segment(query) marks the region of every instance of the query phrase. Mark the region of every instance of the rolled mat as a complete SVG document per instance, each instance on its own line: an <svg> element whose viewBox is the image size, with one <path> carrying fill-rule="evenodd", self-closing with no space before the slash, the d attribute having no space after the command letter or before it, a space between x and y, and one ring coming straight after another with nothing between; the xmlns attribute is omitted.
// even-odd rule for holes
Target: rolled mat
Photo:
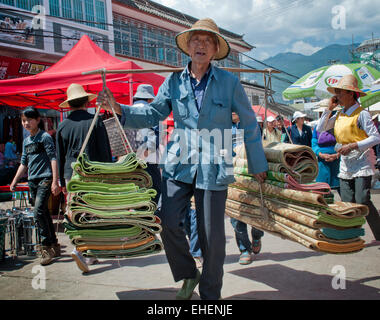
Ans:
<svg viewBox="0 0 380 320"><path fill-rule="evenodd" d="M356 238L365 235L365 232L363 228L352 228L340 230L333 228L322 227L321 230L326 237L333 239L341 240L350 239Z"/></svg>
<svg viewBox="0 0 380 320"><path fill-rule="evenodd" d="M163 248L162 242L157 239L155 240L140 246L128 249L120 250L111 250L91 249L82 251L83 256L87 257L110 258L129 258L143 256L153 254L160 252Z"/></svg>
<svg viewBox="0 0 380 320"><path fill-rule="evenodd" d="M78 236L86 237L91 238L134 238L138 236L143 233L144 229L140 226L136 225L129 225L122 228L119 225L117 228L109 229L73 229L71 228L66 230L65 232L70 238Z"/></svg>
<svg viewBox="0 0 380 320"><path fill-rule="evenodd" d="M101 226L114 225L119 225L117 226L126 225L135 225L145 229L152 233L158 233L162 231L162 228L160 224L160 219L156 216L154 216L154 223L148 218L140 217L142 218L136 217L132 218L128 217L124 219L102 219L92 220L91 217L88 221L85 217L80 219L80 213L76 215L71 214L72 220L71 219L72 224L76 226L80 226L90 228L97 228Z"/></svg>
<svg viewBox="0 0 380 320"><path fill-rule="evenodd" d="M155 240L155 236L151 235L144 239L140 239L136 241L128 241L122 242L122 240L119 244L113 245L107 243L107 244L94 245L94 244L79 245L76 249L79 251L92 250L122 250L134 248L144 245Z"/></svg>
<svg viewBox="0 0 380 320"><path fill-rule="evenodd" d="M142 218L154 221L155 219L154 213L156 207L154 203L152 202L151 210L145 210L145 206L143 207L128 209L115 210L111 208L112 209L106 210L102 209L102 210L71 202L68 207L71 214L69 219L75 219L76 214L81 214L87 219L91 219L95 220L100 219L117 219L121 218L124 219L129 217L134 218ZM146 206L148 209L151 207Z"/></svg>
<svg viewBox="0 0 380 320"><path fill-rule="evenodd" d="M130 153L121 157L117 162L112 163L98 162L89 160L87 155L84 153L79 155L76 162L71 164L74 171L78 173L82 172L88 175L97 174L115 174L122 173L131 172L139 168L142 169L146 169L147 167L146 162L136 157L136 153Z"/></svg>
<svg viewBox="0 0 380 320"><path fill-rule="evenodd" d="M138 203L124 204L120 205L116 203L112 203L112 205L97 205L85 203L80 195L74 195L68 205L69 209L73 208L73 210L77 210L78 206L83 208L83 211L91 213L90 209L91 210L103 211L107 211L111 212L115 210L125 211L128 210L132 215L133 213L140 214L149 214L156 211L157 205L152 201L141 201Z"/></svg>
<svg viewBox="0 0 380 320"><path fill-rule="evenodd" d="M318 174L318 164L316 156L312 149L308 146L274 142L267 145L264 149L264 151L267 161L273 163L279 163L286 169L288 173L292 173L292 176L300 183L306 183L314 181ZM234 166L239 167L248 167L246 161L246 153L244 144L240 144L234 149L237 156L234 158ZM274 170L271 171L279 172L278 168Z"/></svg>
<svg viewBox="0 0 380 320"><path fill-rule="evenodd" d="M150 235L150 233L144 231L138 235L134 237L99 237L93 238L95 237L89 237L81 235L72 236L70 237L72 244L76 246L79 245L102 245L106 244L113 245L118 245L123 242L127 241L131 243L140 241L143 239L147 239Z"/></svg>
<svg viewBox="0 0 380 320"><path fill-rule="evenodd" d="M83 172L78 168L77 173L80 177L80 180L86 182L94 182L101 183L116 184L133 183L137 186L141 188L152 188L152 179L150 175L146 171L142 169L137 169L131 172L120 173L116 174L87 174Z"/></svg>
<svg viewBox="0 0 380 320"><path fill-rule="evenodd" d="M140 232L133 234L124 235L120 236L121 233L118 235L107 233L94 235L90 233L91 234L83 234L79 233L75 235L72 234L68 236L74 245L97 244L101 245L106 244L120 244L120 242L135 242L140 241L147 238L151 236L151 233L141 228Z"/></svg>
<svg viewBox="0 0 380 320"><path fill-rule="evenodd" d="M263 182L262 186L262 190L264 194L277 198L288 199L296 201L302 203L307 203L316 205L321 206L328 206L325 200L321 194L312 193L289 189L285 189L268 184ZM249 191L260 192L260 185L253 177L239 175L235 175L235 183L231 186L236 186L242 189Z"/></svg>
<svg viewBox="0 0 380 320"><path fill-rule="evenodd" d="M67 183L67 191L73 193L84 192L107 193L119 193L134 192L139 189L134 183L118 184L113 184L84 181L78 180L78 176L74 177Z"/></svg>
<svg viewBox="0 0 380 320"><path fill-rule="evenodd" d="M314 239L319 240L323 240L335 243L352 242L352 239L346 241L331 239L324 234L319 228L312 228L301 223L296 222L277 214L274 212L270 212L270 217L275 223L279 222L285 225ZM262 217L261 208L250 205L240 205L236 202L229 199L226 203L227 208L239 211L243 215L248 215L258 217Z"/></svg>
<svg viewBox="0 0 380 320"><path fill-rule="evenodd" d="M338 215L333 211L329 211L329 206L311 207L304 204L296 204L287 202L283 199L265 197L264 204L269 210L277 213L283 216L311 227L321 227L323 224L332 226L345 227L352 227L364 225L365 221L363 216L351 217L347 217L343 215ZM228 198L237 201L261 207L260 196L256 191L256 193L238 188L233 185L228 190Z"/></svg>
<svg viewBox="0 0 380 320"><path fill-rule="evenodd" d="M334 243L321 240L317 240L312 238L285 225L280 222L275 222L273 221L267 222L248 215L242 215L240 212L227 208L225 213L229 216L244 222L257 228L264 231L268 231L277 235L281 235L283 238L287 239L292 240L301 244L310 249L330 253L351 253L359 251L364 248L364 241L360 239L347 243Z"/></svg>
<svg viewBox="0 0 380 320"><path fill-rule="evenodd" d="M121 208L121 209L138 207L144 204L148 204L152 198L158 193L153 189L140 189L135 192L128 193L110 194L102 194L89 192L87 193L79 193L74 196L72 201L79 203L83 203L100 209L104 208L107 209L112 209Z"/></svg>
<svg viewBox="0 0 380 320"><path fill-rule="evenodd" d="M283 203L275 199L270 199L264 198L264 205L271 211L288 218L292 220L314 228L318 228L324 226L329 226L320 222L317 219L318 209L313 213L309 213L305 210L300 210L297 208L292 208L287 202ZM261 206L260 198L255 194L234 188L228 188L228 199L233 200L238 203L244 204L250 204L258 207Z"/></svg>
<svg viewBox="0 0 380 320"><path fill-rule="evenodd" d="M331 187L326 183L321 182L317 183L299 184L289 173L283 173L278 171L276 172L269 170L267 172L267 177L264 183L272 184L279 187L288 189L292 189L302 191L306 191L327 195L331 194ZM236 167L235 165L234 170L234 174L249 176L254 177L254 176L248 173L248 168Z"/></svg>

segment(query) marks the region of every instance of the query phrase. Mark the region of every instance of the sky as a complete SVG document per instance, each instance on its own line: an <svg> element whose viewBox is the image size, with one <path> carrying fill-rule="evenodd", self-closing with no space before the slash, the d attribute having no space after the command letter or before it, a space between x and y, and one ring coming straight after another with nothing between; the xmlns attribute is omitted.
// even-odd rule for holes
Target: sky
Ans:
<svg viewBox="0 0 380 320"><path fill-rule="evenodd" d="M322 48L332 44L352 44L352 38L356 44L371 38L380 38L380 19L379 0L261 0L154 0L154 1L199 19L207 17L212 18L218 26L240 35L244 35L244 40L255 47L249 54L259 60L263 60L279 53L289 52L300 53L306 55L310 55Z"/></svg>

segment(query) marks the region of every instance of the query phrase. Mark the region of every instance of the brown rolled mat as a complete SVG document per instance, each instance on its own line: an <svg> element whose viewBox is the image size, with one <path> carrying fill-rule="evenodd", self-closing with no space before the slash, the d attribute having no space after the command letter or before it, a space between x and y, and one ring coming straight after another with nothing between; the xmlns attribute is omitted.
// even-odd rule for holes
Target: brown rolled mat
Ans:
<svg viewBox="0 0 380 320"><path fill-rule="evenodd" d="M274 142L267 145L264 149L264 151L267 161L273 163L280 163L283 167L287 169L287 173L291 174L299 183L305 183L314 181L318 174L318 164L316 156L312 149L308 146ZM234 150L236 154L234 165L241 167L247 167L246 162L242 162L238 159L246 159L245 145L243 144L237 146ZM293 176L294 172L298 173L298 175Z"/></svg>
<svg viewBox="0 0 380 320"><path fill-rule="evenodd" d="M271 211L288 218L292 220L314 228L326 227L331 226L317 221L316 216L306 212L289 207L288 203L285 202L283 203L275 201L277 200L264 198L264 205ZM258 199L258 194L247 192L239 189L233 188L228 188L228 199L234 200L238 203L242 202L243 203L252 205L257 206L262 206L259 198ZM319 213L317 210L315 214Z"/></svg>
<svg viewBox="0 0 380 320"><path fill-rule="evenodd" d="M367 216L369 212L369 210L368 206L361 204L346 202L337 201L337 202L328 205L326 209L327 212L343 218L347 218L360 217Z"/></svg>
<svg viewBox="0 0 380 320"><path fill-rule="evenodd" d="M153 184L151 176L143 169L137 169L132 172L126 172L115 174L88 174L82 171L78 167L77 173L81 176L81 181L90 182L99 182L103 183L116 184L133 183L137 186L144 188L151 188Z"/></svg>
<svg viewBox="0 0 380 320"><path fill-rule="evenodd" d="M155 240L156 238L152 235L147 238L140 241L131 243L126 241L127 242L122 242L116 245L102 244L100 245L96 244L92 244L80 245L75 248L79 251L94 250L121 250L133 248L146 244Z"/></svg>
<svg viewBox="0 0 380 320"><path fill-rule="evenodd" d="M352 242L352 239L344 240L338 240L330 239L321 232L319 228L313 228L298 222L291 220L276 213L270 210L270 218L276 222L280 222L294 230L298 231L314 239L319 240L323 240L335 243L339 243ZM256 218L263 218L260 207L255 206L246 204L242 204L229 198L226 202L226 207L233 210L238 211L243 215L248 215L252 216Z"/></svg>
<svg viewBox="0 0 380 320"><path fill-rule="evenodd" d="M253 216L245 215L233 209L227 208L226 213L227 215L261 230L268 232L276 236L280 236L281 238L294 241L312 250L335 254L340 253L352 253L360 250L364 248L364 240L354 238L352 242L344 243L336 243L319 240L314 239L285 225L280 222L269 221L269 222L259 219Z"/></svg>
<svg viewBox="0 0 380 320"><path fill-rule="evenodd" d="M350 253L354 252L359 251L365 247L365 241L359 238L351 239L351 241L349 242L340 243L328 241L318 240L312 238L295 230L292 229L285 225L278 222L279 229L283 229L292 232L297 236L312 244L314 250L330 253Z"/></svg>
<svg viewBox="0 0 380 320"><path fill-rule="evenodd" d="M91 244L92 245L120 245L121 242L136 243L141 241L141 240L149 238L151 235L151 233L145 230L143 230L138 234L134 236L130 236L126 237L122 236L114 237L105 237L82 235L80 234L73 236L70 237L72 244L76 246L81 245Z"/></svg>
<svg viewBox="0 0 380 320"><path fill-rule="evenodd" d="M323 196L324 195L312 193L289 189L285 189L266 183L262 183L262 190L263 194L273 197L287 199L301 203L308 203L313 204L317 206L327 206L327 204ZM235 182L230 186L236 186L247 191L260 192L260 185L253 177L239 175L235 175Z"/></svg>
<svg viewBox="0 0 380 320"><path fill-rule="evenodd" d="M243 215L237 211L230 209L226 209L226 214L231 217L243 222L256 228L274 235L275 236L294 241L299 243L310 249L314 249L311 243L307 241L302 238L295 235L291 232L286 230L282 230L273 222L266 222L262 220L256 219L254 217L247 215Z"/></svg>
<svg viewBox="0 0 380 320"><path fill-rule="evenodd" d="M339 230L343 230L349 226L344 221L351 221L364 218L358 217L336 214L336 211L332 212L326 207L314 207L292 203L284 200L266 197L264 195L264 204L269 210L294 221L313 228L331 228ZM228 188L228 199L256 206L261 206L260 195L257 193L247 191L232 187ZM352 208L360 208L364 213L367 207L362 205L353 204ZM321 216L331 216L332 219L322 219ZM350 206L343 206L343 208L349 208ZM361 221L356 221L358 226Z"/></svg>
<svg viewBox="0 0 380 320"><path fill-rule="evenodd" d="M287 165L290 167L294 167L298 163L304 160L314 160L317 164L317 159L315 154L311 148L304 145L300 145L284 143L272 142L264 148L265 155L268 161L276 163L282 163Z"/></svg>

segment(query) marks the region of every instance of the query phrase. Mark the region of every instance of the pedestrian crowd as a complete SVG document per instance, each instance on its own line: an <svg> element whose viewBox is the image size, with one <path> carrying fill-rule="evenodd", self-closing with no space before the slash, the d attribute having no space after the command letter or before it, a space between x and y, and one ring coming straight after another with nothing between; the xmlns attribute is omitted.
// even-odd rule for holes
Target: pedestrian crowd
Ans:
<svg viewBox="0 0 380 320"><path fill-rule="evenodd" d="M226 58L230 51L230 44L219 32L217 25L210 19L200 19L190 28L176 35L177 46L191 59L183 71L170 74L155 95L152 86L141 83L134 96L134 103L130 106L119 104L109 89L104 89L98 96L88 93L79 84L72 84L67 90L67 99L60 106L70 108L70 115L59 124L55 140L40 127L41 118L36 108L28 108L21 113L22 126L31 134L24 140L20 166L11 184L11 190L15 190L16 184L27 170L30 191L34 204L35 215L41 235L41 265L50 264L61 252L47 208L49 194L59 194L61 190L67 195L66 186L72 175L71 165L79 154L94 117L87 110L89 103L96 98L105 110L113 110L117 113L130 141L133 151L146 161L158 196L154 199L158 206L157 215L161 218L162 228L161 237L174 281L183 281L182 287L177 294L177 299L190 299L194 290L198 285L201 299L220 299L223 282L223 266L226 253L225 212L228 185L234 181L232 160L234 155L233 147L244 142L247 157L249 173L260 183L265 182L268 166L263 148L275 142L299 144L311 147L317 155L319 170L317 181L324 182L337 189L343 201L367 204L370 210L367 220L376 240L380 240L380 217L370 198L371 179L375 172L376 159L373 148L380 143L380 135L368 112L359 105L358 98L366 94L358 88L356 78L344 76L336 86L327 89L335 96L326 102L326 108L314 129L304 123L306 115L298 111L294 113L291 126L285 127L283 118L270 116L263 122L261 116L256 116L238 77L215 66L210 62ZM251 240L248 234L248 225L235 219L231 219L240 256L238 262L243 265L249 264L262 248L263 231L251 227ZM107 134L103 121L98 118L85 151L92 161L113 162ZM161 148L158 136L158 124L167 118L172 111L175 127L167 144L164 159L159 161L156 151ZM232 144L224 140L222 145L196 137L191 133L193 129L217 132L232 130ZM97 261L87 260L75 249L71 255L81 270L88 270L87 266ZM13 160L7 152L5 161ZM344 109L334 112L339 105ZM196 154L198 162L191 161ZM9 151L13 148L10 140Z"/></svg>

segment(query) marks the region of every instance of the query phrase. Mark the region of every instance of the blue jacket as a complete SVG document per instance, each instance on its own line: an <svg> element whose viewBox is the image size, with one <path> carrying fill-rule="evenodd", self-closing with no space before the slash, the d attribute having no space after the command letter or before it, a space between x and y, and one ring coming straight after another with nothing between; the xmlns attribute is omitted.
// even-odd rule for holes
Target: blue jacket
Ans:
<svg viewBox="0 0 380 320"><path fill-rule="evenodd" d="M122 124L128 128L135 128L152 127L165 120L172 110L175 127L161 162L164 177L171 178L182 182L192 184L196 174L196 187L205 190L225 190L230 183L234 182L232 158L232 112L236 112L240 119L240 128L244 130L244 138L247 154L249 172L254 174L267 171L268 167L261 140L260 130L256 118L246 94L237 77L212 65L200 112L198 111L187 68L183 71L170 74L161 86L157 95L153 102L145 107L137 108L122 105Z"/></svg>
<svg viewBox="0 0 380 320"><path fill-rule="evenodd" d="M305 145L311 147L312 131L310 127L310 126L304 124L302 128L302 135L300 135L297 127L296 124L291 125L293 126L287 128L291 137L293 144L301 145ZM286 134L284 142L286 143L290 143L289 138Z"/></svg>

